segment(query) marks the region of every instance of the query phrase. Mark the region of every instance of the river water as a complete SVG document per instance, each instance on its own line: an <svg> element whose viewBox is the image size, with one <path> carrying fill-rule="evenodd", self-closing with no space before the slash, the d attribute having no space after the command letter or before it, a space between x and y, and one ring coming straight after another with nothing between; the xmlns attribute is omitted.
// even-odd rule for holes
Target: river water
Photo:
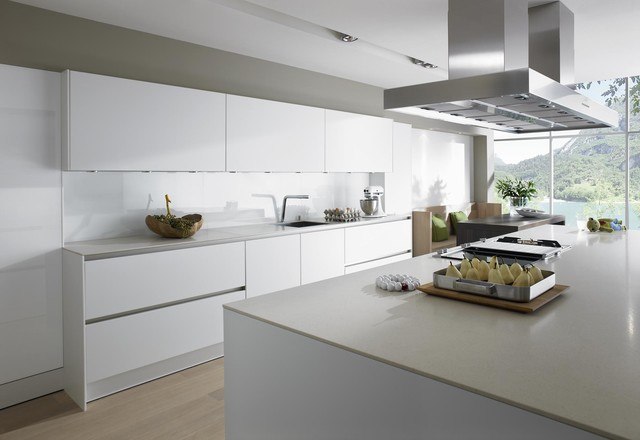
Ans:
<svg viewBox="0 0 640 440"><path fill-rule="evenodd" d="M596 218L603 217L618 218L624 221L625 210L623 202L604 202L600 203L590 202L578 202L558 200L553 200L553 214L561 214L565 216L566 225L576 226L579 221L583 225L590 216ZM630 209L630 224L626 226L630 229L640 229L640 218L638 215L638 204L635 204L636 209ZM531 208L541 209L549 212L549 200L547 199L531 204Z"/></svg>

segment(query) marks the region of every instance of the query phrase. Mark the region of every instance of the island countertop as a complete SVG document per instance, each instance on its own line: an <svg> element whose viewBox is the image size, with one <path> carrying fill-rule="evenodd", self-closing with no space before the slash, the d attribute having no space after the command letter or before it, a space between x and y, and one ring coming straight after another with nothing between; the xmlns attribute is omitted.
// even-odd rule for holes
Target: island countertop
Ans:
<svg viewBox="0 0 640 440"><path fill-rule="evenodd" d="M423 283L431 282L433 271L446 267L449 261L428 255L389 265L230 304L224 307L233 311L415 373L489 397L607 437L640 439L640 264L636 250L640 248L640 232L591 233L564 226L546 225L527 231L527 237L554 239L574 247L553 261L538 264L541 268L555 271L557 283L571 286L560 297L532 314L523 314L430 296L418 292L387 292L375 287L375 277L385 273L417 275Z"/></svg>

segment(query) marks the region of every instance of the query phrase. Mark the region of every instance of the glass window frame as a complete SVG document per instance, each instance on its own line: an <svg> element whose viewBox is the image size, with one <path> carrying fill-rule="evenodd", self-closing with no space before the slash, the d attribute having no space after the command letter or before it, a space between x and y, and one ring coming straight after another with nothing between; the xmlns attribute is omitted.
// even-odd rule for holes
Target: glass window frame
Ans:
<svg viewBox="0 0 640 440"><path fill-rule="evenodd" d="M579 134L572 133L566 134L562 132L547 132L547 136L527 136L526 134L516 138L515 137L499 138L494 139L494 144L507 141L522 140L529 140L533 139L540 140L545 139L548 143L548 147L550 174L549 190L550 194L549 208L549 212L553 214L555 187L555 179L553 151L553 140L565 138L582 138L592 136L596 134L599 136L617 136L624 135L625 139L625 158L626 162L625 173L625 189L624 193L625 211L624 225L630 225L630 147L630 136L640 135L640 126L633 130L630 121L630 85L632 76L624 77L625 113L625 119L624 130L599 133L595 131L592 133L587 132Z"/></svg>

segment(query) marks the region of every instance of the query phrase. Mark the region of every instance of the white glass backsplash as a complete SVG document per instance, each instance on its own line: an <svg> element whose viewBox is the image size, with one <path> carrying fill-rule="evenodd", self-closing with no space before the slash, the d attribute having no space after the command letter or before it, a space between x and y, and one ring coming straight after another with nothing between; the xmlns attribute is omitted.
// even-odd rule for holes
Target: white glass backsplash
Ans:
<svg viewBox="0 0 640 440"><path fill-rule="evenodd" d="M358 207L363 190L369 183L369 173L180 173L160 172L148 173L126 172L64 172L63 177L64 199L64 242L128 236L149 232L143 220L147 214L164 213L164 194L168 192L173 202L171 206L175 214L202 213L205 221L203 228L212 228L249 223L272 222L275 218L272 199L264 197L255 197L251 194L270 194L274 196L280 210L283 196L287 194L309 194L310 200L289 200L287 206L287 219L322 217L324 209L336 207Z"/></svg>
<svg viewBox="0 0 640 440"><path fill-rule="evenodd" d="M472 136L416 129L412 129L412 151L413 187L412 202L414 208L422 208L432 206L446 205L451 207L463 206L471 201L472 195L473 169L473 140Z"/></svg>

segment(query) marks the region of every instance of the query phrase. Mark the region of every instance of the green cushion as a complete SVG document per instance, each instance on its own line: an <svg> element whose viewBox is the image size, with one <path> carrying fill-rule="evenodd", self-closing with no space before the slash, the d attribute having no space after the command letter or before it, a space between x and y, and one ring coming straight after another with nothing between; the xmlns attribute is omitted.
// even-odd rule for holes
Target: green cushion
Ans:
<svg viewBox="0 0 640 440"><path fill-rule="evenodd" d="M441 218L433 214L432 219L432 242L438 242L446 240L449 238L449 231L445 221Z"/></svg>
<svg viewBox="0 0 640 440"><path fill-rule="evenodd" d="M453 233L456 234L457 232L457 226L458 222L464 221L468 221L468 216L462 211L457 211L459 212L454 212L450 213L450 220L452 227Z"/></svg>

